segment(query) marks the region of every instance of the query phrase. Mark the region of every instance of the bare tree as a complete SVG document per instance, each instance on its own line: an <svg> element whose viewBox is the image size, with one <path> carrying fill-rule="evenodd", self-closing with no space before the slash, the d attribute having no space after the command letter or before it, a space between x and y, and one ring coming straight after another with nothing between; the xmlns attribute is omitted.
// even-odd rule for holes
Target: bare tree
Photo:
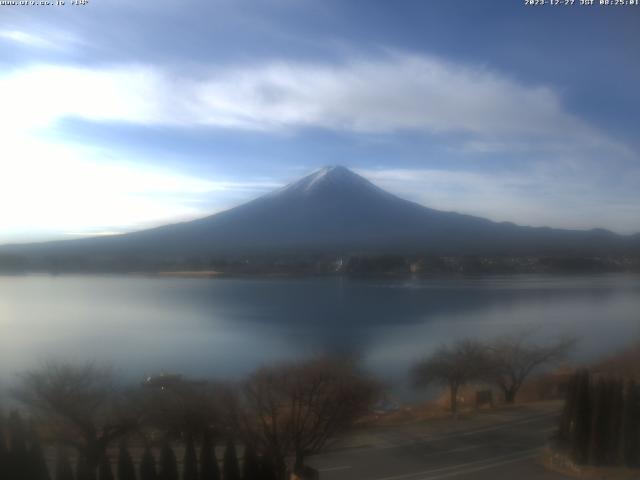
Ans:
<svg viewBox="0 0 640 480"><path fill-rule="evenodd" d="M432 384L448 386L450 394L450 406L453 416L457 418L458 410L458 392L461 387L470 382L483 379L489 367L487 349L482 343L471 340L461 340L450 346L441 346L431 355L414 366L413 375L416 386L423 387Z"/></svg>
<svg viewBox="0 0 640 480"><path fill-rule="evenodd" d="M377 385L363 375L349 362L321 358L295 364L286 364L260 370L250 377L241 394L241 404L239 418L241 430L249 442L256 442L256 447L279 464L275 466L280 479L285 477L285 458L291 455L295 458L294 470L302 470L305 457L320 451L334 438L348 429L359 416L367 413L376 395Z"/></svg>
<svg viewBox="0 0 640 480"><path fill-rule="evenodd" d="M137 423L136 418L131 417L118 403L118 395L110 369L90 364L77 366L69 364L49 363L24 375L22 384L17 393L18 398L38 417L47 425L48 430L60 443L74 446L94 475L108 445L133 429Z"/></svg>
<svg viewBox="0 0 640 480"><path fill-rule="evenodd" d="M492 342L488 348L491 366L487 379L498 386L503 391L505 403L513 403L519 390L529 375L537 368L543 365L555 363L564 359L575 343L576 339L567 337L545 346L537 345L530 342L531 330L517 335L501 337Z"/></svg>

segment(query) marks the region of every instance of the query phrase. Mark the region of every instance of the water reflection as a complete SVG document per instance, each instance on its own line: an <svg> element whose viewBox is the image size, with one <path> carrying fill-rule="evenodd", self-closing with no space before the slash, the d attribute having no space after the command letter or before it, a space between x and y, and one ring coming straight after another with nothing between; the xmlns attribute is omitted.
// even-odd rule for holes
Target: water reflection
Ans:
<svg viewBox="0 0 640 480"><path fill-rule="evenodd" d="M111 363L132 377L163 371L178 371L194 375L233 377L244 374L260 364L280 359L334 350L358 354L369 367L393 382L401 384L408 366L440 343L467 336L490 337L529 326L537 326L540 338L553 338L564 333L576 333L582 338L576 356L580 359L592 358L622 347L640 337L640 277L625 275L570 277L531 276L384 281L331 278L288 279L181 279L110 276L34 276L0 277L0 376L6 376L52 356L65 359L93 359Z"/></svg>

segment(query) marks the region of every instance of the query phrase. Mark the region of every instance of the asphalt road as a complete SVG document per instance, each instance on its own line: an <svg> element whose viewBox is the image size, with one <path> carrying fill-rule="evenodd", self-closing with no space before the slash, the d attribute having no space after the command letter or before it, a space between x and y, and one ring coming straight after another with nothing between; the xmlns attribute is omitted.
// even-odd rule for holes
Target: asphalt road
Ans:
<svg viewBox="0 0 640 480"><path fill-rule="evenodd" d="M332 451L308 459L307 464L319 469L321 480L429 480L452 479L468 480L503 479L526 480L559 480L567 477L545 470L539 463L540 452L555 431L560 406L555 403L512 407L492 412L479 413L456 421L449 419L435 420L411 425L376 427L361 431L345 440Z"/></svg>

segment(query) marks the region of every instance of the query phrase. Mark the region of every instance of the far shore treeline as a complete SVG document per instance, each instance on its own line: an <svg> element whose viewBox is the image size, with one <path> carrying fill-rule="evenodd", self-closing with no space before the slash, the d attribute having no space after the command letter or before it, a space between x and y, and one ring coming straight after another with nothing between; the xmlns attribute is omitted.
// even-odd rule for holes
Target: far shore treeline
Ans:
<svg viewBox="0 0 640 480"><path fill-rule="evenodd" d="M220 275L338 275L361 276L424 276L458 274L574 273L640 272L640 254L619 254L613 253L597 255L584 253L532 255L472 255L454 255L374 253L306 253L284 252L280 254L261 253L208 256L174 257L156 257L128 255L118 256L95 256L74 254L28 255L9 253L0 253L0 274L20 274L33 272L58 274L63 273L192 273L195 277L200 273Z"/></svg>

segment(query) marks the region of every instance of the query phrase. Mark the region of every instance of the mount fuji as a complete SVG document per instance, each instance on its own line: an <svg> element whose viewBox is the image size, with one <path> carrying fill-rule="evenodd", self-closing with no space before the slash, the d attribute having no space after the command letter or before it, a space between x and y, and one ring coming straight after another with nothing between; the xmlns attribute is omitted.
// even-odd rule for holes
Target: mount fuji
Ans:
<svg viewBox="0 0 640 480"><path fill-rule="evenodd" d="M613 253L633 248L637 250L640 243L638 236L622 236L603 229L584 231L519 226L512 223L500 223L474 216L436 210L402 199L383 190L361 176L342 166L332 166L323 168L289 185L244 204L204 218L121 235L41 243L3 246L0 251L24 255L80 255L104 257L129 256L161 258L233 254L293 252L298 253L399 252L417 252L458 255L469 254Z"/></svg>

